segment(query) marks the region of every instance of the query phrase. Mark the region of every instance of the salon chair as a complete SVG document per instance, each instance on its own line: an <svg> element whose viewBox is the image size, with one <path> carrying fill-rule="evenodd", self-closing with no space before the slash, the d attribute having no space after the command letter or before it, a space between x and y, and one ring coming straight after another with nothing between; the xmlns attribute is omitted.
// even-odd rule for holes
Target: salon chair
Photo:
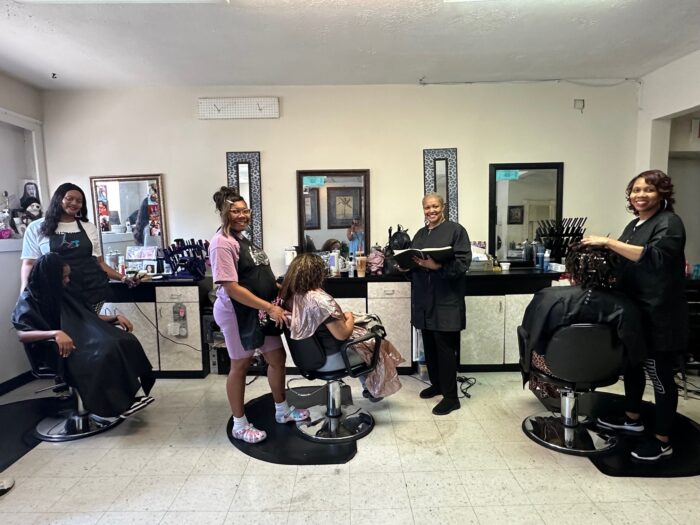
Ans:
<svg viewBox="0 0 700 525"><path fill-rule="evenodd" d="M59 356L56 342L48 340L23 345L31 366L33 376L39 379L52 379L57 384L35 391L38 393L50 390L66 393L70 406L62 409L54 416L49 416L40 421L35 428L35 433L41 440L55 442L70 441L94 435L114 427L123 422L123 418L104 418L88 412L84 407L78 391L65 380L68 376L65 369L65 360Z"/></svg>
<svg viewBox="0 0 700 525"><path fill-rule="evenodd" d="M331 335L323 324L313 336L305 339L295 340L291 338L289 331L285 327L285 337L293 360L302 376L311 380L319 379L326 381L326 404L309 407L311 416L309 420L298 422L296 427L301 436L312 441L332 444L349 442L357 440L368 434L374 426L374 420L370 413L354 405L341 406L341 397L342 379L346 377L357 377L373 370L377 363L382 335L371 332L360 338L349 340L342 344L339 351L325 347L323 343ZM374 350L370 362L366 363L353 347L359 343L371 340L375 341Z"/></svg>
<svg viewBox="0 0 700 525"><path fill-rule="evenodd" d="M576 455L589 456L611 451L617 444L617 439L608 433L596 428L594 422L583 416L579 416L577 403L579 394L587 392L616 383L623 365L624 349L611 327L599 324L574 324L557 330L547 344L545 357L550 373L531 367L530 374L559 388L561 396L559 413L545 412L529 416L523 421L522 428L526 435L538 444L559 452ZM529 352L525 352L527 334L522 327L518 327L518 339L521 355L530 358Z"/></svg>

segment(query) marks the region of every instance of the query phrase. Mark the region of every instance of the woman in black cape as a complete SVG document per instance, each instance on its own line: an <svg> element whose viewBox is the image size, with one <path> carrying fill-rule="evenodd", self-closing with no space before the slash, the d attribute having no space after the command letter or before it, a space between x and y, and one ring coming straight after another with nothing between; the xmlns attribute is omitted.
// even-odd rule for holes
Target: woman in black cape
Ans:
<svg viewBox="0 0 700 525"><path fill-rule="evenodd" d="M66 381L77 389L87 410L102 417L117 417L128 411L132 414L134 405L147 405L153 398L136 398L141 388L147 396L155 381L152 372L152 367L138 339L130 333L133 327L124 316L99 316L63 290L70 280L70 268L57 253L49 253L37 259L31 271L26 288L22 291L11 317L21 342L28 346L28 350L39 358L52 364L52 368L60 371ZM55 341L55 345L46 343L51 340Z"/></svg>

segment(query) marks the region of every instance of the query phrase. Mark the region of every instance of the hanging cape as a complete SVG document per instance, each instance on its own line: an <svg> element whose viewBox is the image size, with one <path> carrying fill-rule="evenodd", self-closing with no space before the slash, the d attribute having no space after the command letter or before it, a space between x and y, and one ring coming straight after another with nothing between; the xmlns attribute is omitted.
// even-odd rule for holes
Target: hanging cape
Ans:
<svg viewBox="0 0 700 525"><path fill-rule="evenodd" d="M45 342L31 343L27 345L29 351L61 373L66 381L77 389L87 410L101 417L117 417L133 405L137 391L142 388L147 395L155 382L152 372L152 367L141 345L135 336L101 319L92 311L68 294L63 294L61 309L60 329L73 339L76 348L67 359L57 358L56 346ZM12 318L15 328L22 331L43 330L56 330L43 317L37 301L26 288L17 302Z"/></svg>

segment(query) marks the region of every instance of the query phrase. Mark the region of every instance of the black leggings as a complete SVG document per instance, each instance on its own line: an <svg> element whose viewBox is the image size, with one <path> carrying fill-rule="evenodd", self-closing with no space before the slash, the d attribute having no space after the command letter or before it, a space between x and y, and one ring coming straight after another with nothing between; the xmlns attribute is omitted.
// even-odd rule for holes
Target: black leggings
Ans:
<svg viewBox="0 0 700 525"><path fill-rule="evenodd" d="M422 336L426 363L431 384L439 388L441 394L446 398L457 399L458 395L456 379L458 356L460 348L460 332L447 332L427 330L422 330Z"/></svg>
<svg viewBox="0 0 700 525"><path fill-rule="evenodd" d="M624 373L624 382L626 401L626 411L633 413L640 413L643 395L646 384L645 373L649 376L654 388L655 404L655 433L662 436L670 436L672 426L678 403L678 392L674 377L674 369L677 357L675 353L654 353L642 364L635 366L627 366Z"/></svg>

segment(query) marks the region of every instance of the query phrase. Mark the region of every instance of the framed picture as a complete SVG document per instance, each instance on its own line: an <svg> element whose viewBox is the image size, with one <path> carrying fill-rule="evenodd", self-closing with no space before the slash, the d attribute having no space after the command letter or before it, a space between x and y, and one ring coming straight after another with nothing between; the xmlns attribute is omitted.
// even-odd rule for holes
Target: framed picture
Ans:
<svg viewBox="0 0 700 525"><path fill-rule="evenodd" d="M307 188L308 193L303 194L304 210L304 214L305 220L304 229L309 230L320 229L319 197L319 188Z"/></svg>
<svg viewBox="0 0 700 525"><path fill-rule="evenodd" d="M361 198L362 188L358 187L331 187L327 189L327 203L328 229L333 229L346 228L350 226L353 218L363 218L363 211Z"/></svg>
<svg viewBox="0 0 700 525"><path fill-rule="evenodd" d="M523 224L524 218L524 208L523 204L518 206L508 206L507 220L507 224Z"/></svg>

